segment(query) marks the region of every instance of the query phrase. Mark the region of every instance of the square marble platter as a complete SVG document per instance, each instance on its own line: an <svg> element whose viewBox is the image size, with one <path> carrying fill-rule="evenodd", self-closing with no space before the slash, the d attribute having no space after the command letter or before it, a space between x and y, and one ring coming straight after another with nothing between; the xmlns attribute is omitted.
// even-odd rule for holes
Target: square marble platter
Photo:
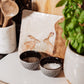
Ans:
<svg viewBox="0 0 84 84"><path fill-rule="evenodd" d="M54 15L42 13L26 10L24 10L23 13L22 18L21 31L20 35L19 50L19 54L25 51L32 50L38 51L41 52L47 53L51 55L53 54L54 45L56 37L55 26L56 22L61 18L63 17L61 16Z"/></svg>

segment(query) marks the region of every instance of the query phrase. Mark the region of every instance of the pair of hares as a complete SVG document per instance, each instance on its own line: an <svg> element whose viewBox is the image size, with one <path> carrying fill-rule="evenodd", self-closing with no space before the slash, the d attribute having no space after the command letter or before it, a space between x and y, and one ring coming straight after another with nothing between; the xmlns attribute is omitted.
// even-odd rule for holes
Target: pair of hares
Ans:
<svg viewBox="0 0 84 84"><path fill-rule="evenodd" d="M43 51L48 54L52 55L53 51L52 53L54 47L53 44L48 40L55 34L52 32L50 32L47 38L46 38L42 41L41 41L37 39L33 36L32 35L28 35L28 36L31 40L32 41L28 41L24 43L24 47L23 51L32 50L34 50L35 49L37 44L40 44L39 49L40 52L40 47L44 46L45 48ZM43 45L44 43L45 45L46 46Z"/></svg>

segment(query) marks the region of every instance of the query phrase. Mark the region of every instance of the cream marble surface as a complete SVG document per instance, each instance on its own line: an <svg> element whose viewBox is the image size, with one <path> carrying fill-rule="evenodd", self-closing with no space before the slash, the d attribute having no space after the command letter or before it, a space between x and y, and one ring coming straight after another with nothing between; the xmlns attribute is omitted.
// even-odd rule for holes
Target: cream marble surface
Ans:
<svg viewBox="0 0 84 84"><path fill-rule="evenodd" d="M19 58L18 52L17 51L13 53L8 55L1 60L0 61L0 80L2 80L9 83L10 84L68 84L64 77L61 76L56 78L51 78L46 76L42 74L40 70L36 71L30 71L24 68L21 64Z"/></svg>

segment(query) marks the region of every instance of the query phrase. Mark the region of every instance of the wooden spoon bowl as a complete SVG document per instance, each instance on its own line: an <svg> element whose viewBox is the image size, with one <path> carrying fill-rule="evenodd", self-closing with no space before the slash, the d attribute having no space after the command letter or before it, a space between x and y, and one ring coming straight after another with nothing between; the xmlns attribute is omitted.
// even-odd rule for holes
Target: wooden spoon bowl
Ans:
<svg viewBox="0 0 84 84"><path fill-rule="evenodd" d="M18 5L13 1L9 1L11 0L2 2L2 7L1 8L2 12L4 15L4 20L3 27L6 27L8 23L9 20L16 15L17 15L17 14L19 11Z"/></svg>

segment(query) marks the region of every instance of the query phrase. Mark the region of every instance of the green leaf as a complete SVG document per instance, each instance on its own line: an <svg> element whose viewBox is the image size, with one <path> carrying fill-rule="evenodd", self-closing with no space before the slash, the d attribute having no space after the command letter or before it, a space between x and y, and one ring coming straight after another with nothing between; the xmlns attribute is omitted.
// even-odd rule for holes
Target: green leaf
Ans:
<svg viewBox="0 0 84 84"><path fill-rule="evenodd" d="M81 31L81 27L79 26L80 27L76 27L75 29L77 33L80 33Z"/></svg>
<svg viewBox="0 0 84 84"><path fill-rule="evenodd" d="M83 42L83 46L84 48L84 44Z"/></svg>
<svg viewBox="0 0 84 84"><path fill-rule="evenodd" d="M75 15L76 14L80 14L80 12L81 14L80 9L76 9Z"/></svg>
<svg viewBox="0 0 84 84"><path fill-rule="evenodd" d="M82 43L84 38L82 34L78 34L77 37L78 43Z"/></svg>
<svg viewBox="0 0 84 84"><path fill-rule="evenodd" d="M78 49L77 47L77 52L80 53L81 53L82 44L79 44Z"/></svg>
<svg viewBox="0 0 84 84"><path fill-rule="evenodd" d="M65 36L63 31L62 36L62 38L65 39Z"/></svg>
<svg viewBox="0 0 84 84"><path fill-rule="evenodd" d="M70 18L71 17L70 13L67 13L67 18Z"/></svg>
<svg viewBox="0 0 84 84"><path fill-rule="evenodd" d="M63 29L64 30L65 25L65 21L61 22L63 23L59 23L59 24Z"/></svg>
<svg viewBox="0 0 84 84"><path fill-rule="evenodd" d="M63 6L66 2L68 0L61 0L56 4L56 8L57 7Z"/></svg>
<svg viewBox="0 0 84 84"><path fill-rule="evenodd" d="M71 46L73 46L74 40L71 40Z"/></svg>
<svg viewBox="0 0 84 84"><path fill-rule="evenodd" d="M82 3L84 0L73 0L78 3Z"/></svg>
<svg viewBox="0 0 84 84"><path fill-rule="evenodd" d="M67 46L69 42L69 40L66 40L65 46L66 45Z"/></svg>
<svg viewBox="0 0 84 84"><path fill-rule="evenodd" d="M84 22L84 11L82 11L80 15L78 20L79 22L79 23L83 24Z"/></svg>
<svg viewBox="0 0 84 84"><path fill-rule="evenodd" d="M68 24L67 28L72 29L74 28L74 23L72 22L69 24Z"/></svg>
<svg viewBox="0 0 84 84"><path fill-rule="evenodd" d="M78 45L78 43L76 39L73 45L73 48L77 49Z"/></svg>

